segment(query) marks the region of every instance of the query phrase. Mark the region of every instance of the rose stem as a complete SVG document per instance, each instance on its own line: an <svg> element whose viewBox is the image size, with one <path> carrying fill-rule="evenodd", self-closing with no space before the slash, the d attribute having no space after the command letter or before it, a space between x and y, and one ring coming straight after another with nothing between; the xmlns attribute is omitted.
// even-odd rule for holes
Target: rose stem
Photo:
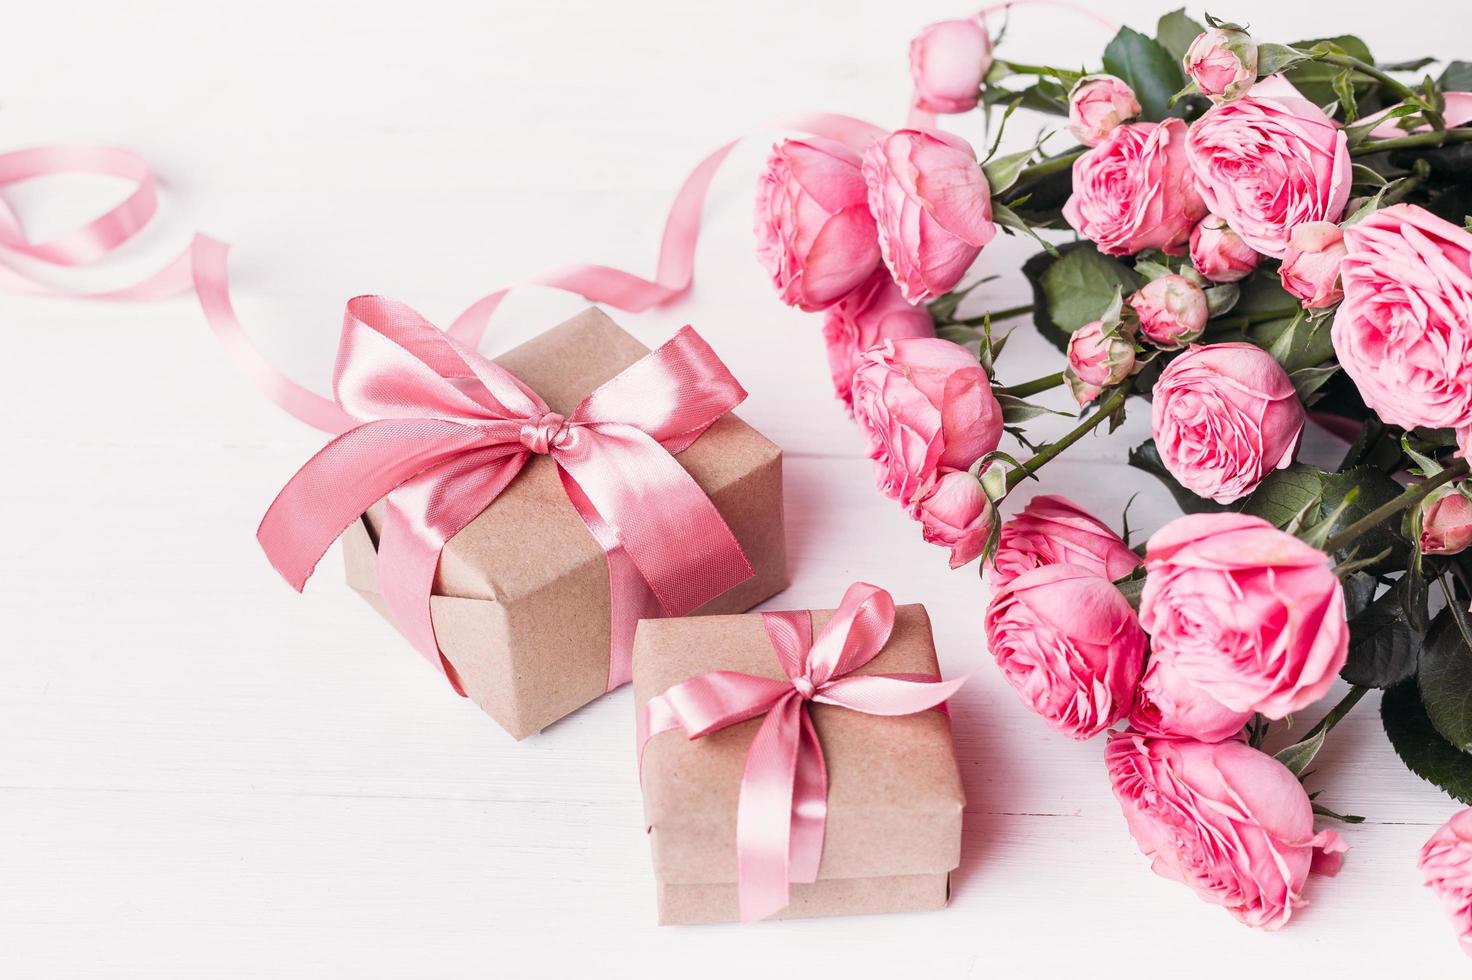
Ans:
<svg viewBox="0 0 1472 980"><path fill-rule="evenodd" d="M1074 429L1056 441L1049 444L1018 468L1007 473L1006 486L1009 491L1024 479L1033 474L1049 461L1060 454L1111 415L1122 405L1129 393L1128 385L1120 385L1099 406Z"/></svg>
<svg viewBox="0 0 1472 980"><path fill-rule="evenodd" d="M981 326L988 322L995 322L1032 313L1035 308L1033 304L1028 304L995 311L979 316L953 320L952 323L968 326Z"/></svg>
<svg viewBox="0 0 1472 980"><path fill-rule="evenodd" d="M1307 733L1302 741L1307 741L1322 732L1327 735L1368 692L1369 688L1357 685L1352 685L1344 697Z"/></svg>
<svg viewBox="0 0 1472 980"><path fill-rule="evenodd" d="M1457 128L1445 130L1429 132L1382 140L1367 141L1350 150L1352 156L1366 155L1394 149L1425 147L1438 147L1448 143L1460 142L1472 140L1472 128Z"/></svg>
<svg viewBox="0 0 1472 980"><path fill-rule="evenodd" d="M1325 63L1351 69L1374 79L1397 93L1404 100L1420 99L1420 95L1408 86L1373 65L1350 56L1329 53L1315 59ZM1425 114L1428 122L1437 130L1444 130L1444 123L1440 114L1428 109Z"/></svg>
<svg viewBox="0 0 1472 980"><path fill-rule="evenodd" d="M1434 489L1467 475L1470 469L1467 459L1459 459L1438 474L1408 488L1399 495L1348 526L1325 542L1322 550L1330 554L1349 544L1387 519L1416 504Z"/></svg>
<svg viewBox="0 0 1472 980"><path fill-rule="evenodd" d="M1002 386L994 389L997 394L1005 394L1020 398L1046 391L1064 384L1064 372L1056 372L1027 382L1011 386Z"/></svg>

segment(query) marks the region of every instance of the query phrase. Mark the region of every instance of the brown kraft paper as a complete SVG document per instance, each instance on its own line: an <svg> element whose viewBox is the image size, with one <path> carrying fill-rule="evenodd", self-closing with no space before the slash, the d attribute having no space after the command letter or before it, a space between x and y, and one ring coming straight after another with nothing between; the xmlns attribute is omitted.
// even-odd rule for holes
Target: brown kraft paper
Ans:
<svg viewBox="0 0 1472 980"><path fill-rule="evenodd" d="M517 740L534 733L606 692L609 668L610 604L606 556L567 499L554 462L546 456L533 456L521 472L485 511L447 543L441 555L431 598L431 615L440 648L456 670L468 695ZM780 449L740 419L728 413L676 458L708 495L744 549L756 575L699 608L695 614L743 612L787 586ZM590 309L495 359L539 393L553 411L569 415L584 396L648 353L648 349L597 309ZM348 583L383 614L385 609L378 593L376 540L383 504L378 503L342 536Z"/></svg>
<svg viewBox="0 0 1472 980"><path fill-rule="evenodd" d="M791 886L791 904L777 918L939 909L947 903L949 874L959 863L964 798L947 716L936 709L902 717L878 717L819 703L808 704L824 751L829 781L827 825L818 882ZM654 735L645 746L641 777L655 870L661 925L733 921L738 919L735 848L737 803L746 754L762 719L758 717L693 740L677 730ZM781 679L783 675L759 614L641 622L634 644L635 710L676 684L708 671L728 670ZM856 673L912 673L940 676L929 621L923 605L898 606L895 628L884 650ZM812 612L815 634L829 620L832 610Z"/></svg>

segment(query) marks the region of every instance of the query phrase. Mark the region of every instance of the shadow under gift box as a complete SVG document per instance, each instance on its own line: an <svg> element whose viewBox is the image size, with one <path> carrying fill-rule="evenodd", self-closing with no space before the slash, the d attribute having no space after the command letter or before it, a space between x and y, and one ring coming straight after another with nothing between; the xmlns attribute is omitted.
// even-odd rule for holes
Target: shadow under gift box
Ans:
<svg viewBox="0 0 1472 980"><path fill-rule="evenodd" d="M434 582L430 613L440 648L459 675L466 693L517 740L533 734L606 692L609 674L610 604L607 557L568 500L553 460L535 455L496 500L444 546ZM787 587L780 449L740 419L728 413L675 458L709 497L745 551L756 575L696 609L694 615L745 611ZM650 351L597 309L590 309L495 359L540 394L553 411L569 415L585 396ZM381 613L388 615L378 591L376 542L384 507L379 501L342 536L348 584Z"/></svg>
<svg viewBox="0 0 1472 980"><path fill-rule="evenodd" d="M959 865L964 795L947 715L936 709L894 718L867 714L811 701L808 706L824 752L828 779L826 831L817 882L791 885L789 906L771 919L933 910L948 903L950 873ZM763 715L691 740L679 729L654 735L644 748L641 777L656 880L659 924L692 924L738 920L736 837L737 807L745 759ZM713 671L734 671L778 679L784 678L760 614L640 622L634 648L635 711L642 712L649 700L690 677ZM929 618L923 605L898 605L893 633L880 654L853 674L907 673L940 677ZM830 609L811 613L815 636L833 615Z"/></svg>

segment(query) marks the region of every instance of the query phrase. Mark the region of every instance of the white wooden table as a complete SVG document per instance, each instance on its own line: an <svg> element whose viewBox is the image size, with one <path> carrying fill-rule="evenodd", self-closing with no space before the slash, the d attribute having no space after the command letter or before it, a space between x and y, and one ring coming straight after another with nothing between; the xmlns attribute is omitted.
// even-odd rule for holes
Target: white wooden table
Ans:
<svg viewBox="0 0 1472 980"><path fill-rule="evenodd" d="M268 404L233 371L190 301L100 306L0 296L0 975L8 977L431 976L559 977L1177 975L1449 976L1469 970L1415 867L1416 849L1456 805L1402 769L1381 734L1371 698L1334 734L1315 783L1331 807L1364 814L1340 878L1310 883L1311 905L1281 934L1254 933L1150 871L1126 831L1100 762L1103 745L1056 738L1022 708L986 656L979 625L986 595L973 569L951 573L914 524L873 490L859 437L830 396L817 319L778 305L750 253L750 188L770 133L741 147L715 185L693 294L669 310L617 318L650 343L694 321L752 392L742 414L785 447L792 585L777 607L829 606L858 577L930 606L947 672L977 672L953 708L970 809L953 906L940 914L660 930L633 766L631 700L625 688L519 746L460 698L344 586L334 564L299 598L268 568L251 534L272 494L321 439ZM944 2L522 3L261 0L243 5L93 2L9 5L0 75L0 147L71 138L117 141L145 152L169 180L166 223L89 283L120 281L166 257L197 226L235 242L237 305L265 349L303 380L324 387L344 299L368 290L403 298L443 323L478 294L559 261L599 260L650 271L665 203L688 167L719 142L795 110L830 109L898 125L907 99L906 41L925 22L968 12ZM1428 0L1389 18L1376 3L1245 1L1212 9L1282 40L1357 29L1386 57L1469 54L1463 0ZM1046 471L1046 484L1112 519L1136 491L1135 520L1148 533L1175 513L1164 491L1122 461L1149 426L1139 409L1121 433L1089 440ZM1081 63L1102 49L1102 31L1054 11L1016 12L1007 49L1018 59ZM117 190L101 181L37 187L17 199L40 234L96 212ZM532 290L509 303L487 348L518 342L580 307L568 296ZM987 305L1023 303L1025 243L1004 239L985 253ZM1000 363L1007 382L1053 370L1054 354L1024 327ZM1149 26L1163 2L1111 3L1111 16Z"/></svg>

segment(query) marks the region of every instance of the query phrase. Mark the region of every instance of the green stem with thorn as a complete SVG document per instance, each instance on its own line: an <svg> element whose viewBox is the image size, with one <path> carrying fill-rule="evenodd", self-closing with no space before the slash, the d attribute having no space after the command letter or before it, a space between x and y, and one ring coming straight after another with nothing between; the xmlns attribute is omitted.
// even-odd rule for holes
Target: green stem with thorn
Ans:
<svg viewBox="0 0 1472 980"><path fill-rule="evenodd" d="M1044 465L1076 442L1119 409L1129 394L1128 384L1117 387L1098 407L1075 428L1056 441L1049 444L1019 467L1007 474L1006 486L1009 491L1024 479L1033 475Z"/></svg>

